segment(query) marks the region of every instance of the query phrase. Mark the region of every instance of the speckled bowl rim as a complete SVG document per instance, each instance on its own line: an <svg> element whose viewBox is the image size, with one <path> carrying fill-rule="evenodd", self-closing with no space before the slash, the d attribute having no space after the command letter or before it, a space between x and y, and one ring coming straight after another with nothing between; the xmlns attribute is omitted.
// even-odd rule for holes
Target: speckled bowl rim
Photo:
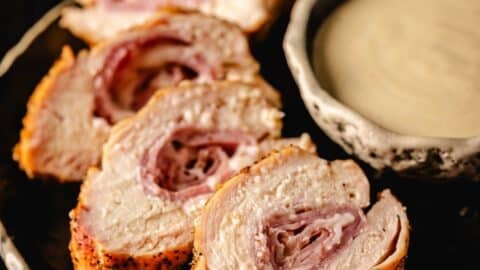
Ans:
<svg viewBox="0 0 480 270"><path fill-rule="evenodd" d="M339 118L347 119L348 122L355 123L358 132L369 138L365 142L369 145L380 150L393 148L426 149L434 147L445 149L449 149L453 156L462 157L474 155L480 151L480 136L465 138L446 138L428 137L405 135L384 129L338 101L329 94L319 83L314 73L307 51L307 29L312 9L318 0L297 0L292 10L291 17L284 40L284 48L287 58L287 62L300 89L301 95L310 112L315 119L314 110L321 110L323 114L327 114ZM341 144L336 138L332 138L331 133L326 131L331 138ZM313 101L317 104L308 104ZM383 167L374 165L374 167Z"/></svg>

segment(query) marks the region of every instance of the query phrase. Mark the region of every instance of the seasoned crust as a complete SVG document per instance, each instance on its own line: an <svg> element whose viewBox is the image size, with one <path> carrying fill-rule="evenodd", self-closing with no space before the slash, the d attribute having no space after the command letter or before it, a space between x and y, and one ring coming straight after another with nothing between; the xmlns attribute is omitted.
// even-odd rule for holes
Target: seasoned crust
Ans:
<svg viewBox="0 0 480 270"><path fill-rule="evenodd" d="M127 254L109 252L102 249L101 245L89 236L88 229L82 226L81 215L82 211L88 211L88 207L83 202L83 194L87 193L90 188L89 181L85 181L82 185L78 203L76 208L69 212L71 237L69 244L69 248L73 264L75 270L92 269L153 269L175 269L179 266L185 265L191 257L192 246L189 245L171 250L149 255L137 256L134 257ZM88 171L87 178L92 177L100 171L96 168L92 168Z"/></svg>
<svg viewBox="0 0 480 270"><path fill-rule="evenodd" d="M65 176L47 170L40 164L38 152L42 151L42 144L32 139L41 135L40 131L41 111L45 107L49 100L55 93L57 89L54 86L57 77L74 66L75 62L75 57L70 46L63 46L60 57L56 61L47 74L36 87L27 104L27 113L23 120L24 127L20 133L20 140L15 146L13 150L13 159L18 161L19 165L27 174L29 178L40 176L49 177L54 177L61 181L66 181Z"/></svg>
<svg viewBox="0 0 480 270"><path fill-rule="evenodd" d="M174 269L179 266L186 264L190 260L191 246L180 247L176 249L146 256L137 256L133 257L127 254L113 253L104 252L99 245L94 240L90 238L86 232L86 228L82 227L78 221L77 210L83 206L80 205L70 213L71 221L70 225L72 236L69 246L74 268L78 270L85 269Z"/></svg>

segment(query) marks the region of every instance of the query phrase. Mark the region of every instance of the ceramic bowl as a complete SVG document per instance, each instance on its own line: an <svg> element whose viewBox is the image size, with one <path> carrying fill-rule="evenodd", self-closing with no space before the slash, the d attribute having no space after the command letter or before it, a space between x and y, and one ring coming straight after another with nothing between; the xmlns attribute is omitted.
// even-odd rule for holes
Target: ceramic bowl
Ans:
<svg viewBox="0 0 480 270"><path fill-rule="evenodd" d="M480 136L462 139L456 139L425 137L404 135L387 130L377 125L338 101L334 98L324 89L315 76L312 65L312 51L315 34L324 19L343 1L323 0L297 0L292 12L290 22L284 40L284 48L290 69L300 89L302 98L311 115L316 122L331 139L343 147L345 151L355 155L378 170L394 170L403 175L415 177L442 179L450 179L462 177L476 181L480 181Z"/></svg>

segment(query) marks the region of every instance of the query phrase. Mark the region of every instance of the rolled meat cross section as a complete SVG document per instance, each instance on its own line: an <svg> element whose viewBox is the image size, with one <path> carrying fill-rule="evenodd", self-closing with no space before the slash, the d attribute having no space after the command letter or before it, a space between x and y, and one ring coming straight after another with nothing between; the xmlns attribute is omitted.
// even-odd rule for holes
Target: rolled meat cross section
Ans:
<svg viewBox="0 0 480 270"><path fill-rule="evenodd" d="M188 261L193 243L193 222L199 215L205 203L218 185L222 185L228 178L270 151L292 144L299 146L310 152L315 152L315 148L307 134L297 138L280 139L282 113L265 97L261 86L242 82L216 82L211 84L199 84L187 83L157 92L135 116L124 120L115 125L103 149L101 168L91 169L82 187L77 207L71 213L71 238L70 249L76 269L108 269L112 268L133 269L171 269Z"/></svg>
<svg viewBox="0 0 480 270"><path fill-rule="evenodd" d="M271 264L274 269L313 269L320 260L326 258L338 248L350 242L358 233L364 224L364 215L360 208L353 205L328 205L318 210L304 209L297 209L292 213L286 212L282 214L276 213L264 222L264 227L262 232L266 237L266 242L268 249L264 248L262 241L256 242L254 249L259 250L263 250L263 256L259 256L257 265L260 269L263 265Z"/></svg>
<svg viewBox="0 0 480 270"><path fill-rule="evenodd" d="M192 126L190 127L183 127L173 130L165 141L161 140L144 154L142 161L141 175L142 181L147 189L153 194L160 195L173 200L186 200L193 196L212 192L214 187L203 181L209 177L216 182L222 182L235 172L228 164L230 159L237 153L243 153L246 147L255 148L257 139L239 131L226 131L204 130Z"/></svg>
<svg viewBox="0 0 480 270"><path fill-rule="evenodd" d="M216 80L233 80L256 81L260 84L264 84L265 93L275 104L279 105L279 97L267 84L257 77L258 65L250 54L247 40L238 28L228 23L200 14L188 14L162 13L153 21L96 46L89 51L82 51L76 58L68 47L64 49L61 57L35 90L29 102L20 141L15 150L14 156L29 176L47 176L56 178L62 181L81 180L89 166L98 164L101 146L107 138L111 126L120 120L132 115L147 102L150 96L159 88L178 84L183 81L189 80L201 83Z"/></svg>
<svg viewBox="0 0 480 270"><path fill-rule="evenodd" d="M353 161L339 161L327 162L294 146L290 146L273 153L232 178L217 191L208 202L196 224L194 245L196 257L193 269L337 269L367 270L372 269L403 269L403 263L407 252L409 236L409 223L405 210L397 199L387 190L380 193L379 200L365 216L363 209L369 205L369 183L362 171Z"/></svg>
<svg viewBox="0 0 480 270"><path fill-rule="evenodd" d="M176 9L194 11L199 11L205 14L212 15L224 19L240 26L245 32L250 33L256 32L269 25L276 16L281 7L283 1L279 0L223 0L219 1L213 0L138 0L131 1L127 0L116 1L108 0L93 0L91 1L78 1L84 6L83 8L71 7L65 8L60 24L64 27L69 29L76 35L91 43L96 43L102 40L110 38L125 30L140 24L144 23L152 18L158 10L165 9Z"/></svg>

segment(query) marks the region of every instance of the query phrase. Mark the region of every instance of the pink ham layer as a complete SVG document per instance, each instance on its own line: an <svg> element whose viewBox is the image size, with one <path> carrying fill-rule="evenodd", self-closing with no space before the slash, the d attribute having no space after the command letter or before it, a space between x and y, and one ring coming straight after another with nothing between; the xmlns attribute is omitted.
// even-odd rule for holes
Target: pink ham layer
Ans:
<svg viewBox="0 0 480 270"><path fill-rule="evenodd" d="M208 63L204 57L197 53L192 53L187 49L191 43L190 38L171 33L158 33L121 43L112 48L105 59L103 66L94 78L95 106L95 115L102 117L112 124L117 122L143 106L154 92L160 88L177 84L183 80L188 79L203 81L215 80L220 77L218 63Z"/></svg>
<svg viewBox="0 0 480 270"><path fill-rule="evenodd" d="M214 185L206 182L209 178L214 180L215 184L223 182L234 173L229 166L229 161L235 154L240 145L257 145L256 139L239 131L224 131L206 130L191 126L175 128L170 134L146 151L143 157L140 178L147 192L172 200L186 200L193 197L213 192Z"/></svg>
<svg viewBox="0 0 480 270"><path fill-rule="evenodd" d="M331 204L319 209L298 210L294 213L289 213L275 214L264 220L262 233L267 237L267 248L256 261L258 269L262 269L265 265L269 265L274 269L312 269L319 265L321 261L334 253L343 247L348 245L359 232L364 225L366 220L361 208L354 205L337 205ZM265 247L257 246L262 243L256 241L254 245L254 250L265 250Z"/></svg>

